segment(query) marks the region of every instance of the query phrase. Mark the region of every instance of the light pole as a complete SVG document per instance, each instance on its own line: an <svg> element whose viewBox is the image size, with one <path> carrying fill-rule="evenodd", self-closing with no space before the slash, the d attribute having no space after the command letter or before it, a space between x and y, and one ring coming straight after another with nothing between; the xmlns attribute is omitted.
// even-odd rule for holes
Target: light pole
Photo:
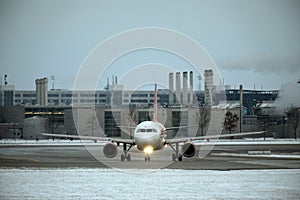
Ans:
<svg viewBox="0 0 300 200"><path fill-rule="evenodd" d="M239 120L240 124L240 132L242 132L243 118L243 87L244 86L240 85L240 122Z"/></svg>
<svg viewBox="0 0 300 200"><path fill-rule="evenodd" d="M285 138L285 131L284 127L285 119L286 119L284 113L282 116L282 128L283 134L283 138Z"/></svg>

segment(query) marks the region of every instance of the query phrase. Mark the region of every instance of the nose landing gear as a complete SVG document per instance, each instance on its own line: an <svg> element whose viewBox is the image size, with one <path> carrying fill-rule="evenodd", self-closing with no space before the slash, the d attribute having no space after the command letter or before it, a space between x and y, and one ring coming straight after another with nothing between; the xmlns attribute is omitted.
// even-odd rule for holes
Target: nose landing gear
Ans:
<svg viewBox="0 0 300 200"><path fill-rule="evenodd" d="M144 148L145 157L145 161L148 161L149 163L150 159L150 154L153 152L154 148L152 146L148 146Z"/></svg>
<svg viewBox="0 0 300 200"><path fill-rule="evenodd" d="M149 154L145 154L145 161L148 161L149 163L150 159L150 155Z"/></svg>

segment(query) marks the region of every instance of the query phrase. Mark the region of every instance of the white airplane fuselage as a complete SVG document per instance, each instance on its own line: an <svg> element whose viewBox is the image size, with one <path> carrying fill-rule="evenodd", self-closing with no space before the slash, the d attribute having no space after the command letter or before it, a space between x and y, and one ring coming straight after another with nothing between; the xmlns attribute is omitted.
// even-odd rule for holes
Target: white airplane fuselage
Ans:
<svg viewBox="0 0 300 200"><path fill-rule="evenodd" d="M137 149L144 151L146 147L151 148L154 150L159 150L164 147L165 140L166 134L165 135L166 130L164 126L160 123L158 122L148 121L144 121L137 125L137 126L134 131L134 139Z"/></svg>

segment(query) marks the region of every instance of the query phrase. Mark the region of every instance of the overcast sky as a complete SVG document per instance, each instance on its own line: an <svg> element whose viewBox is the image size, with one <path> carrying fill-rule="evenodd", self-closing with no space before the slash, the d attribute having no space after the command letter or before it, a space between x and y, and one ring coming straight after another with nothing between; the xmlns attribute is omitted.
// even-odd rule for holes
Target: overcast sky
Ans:
<svg viewBox="0 0 300 200"><path fill-rule="evenodd" d="M0 75L8 74L8 84L14 84L17 89L35 89L34 80L37 78L55 76L55 88L72 89L77 72L85 59L96 46L107 38L120 32L135 28L148 27L158 27L169 28L183 33L191 37L204 47L218 67L226 83L234 88L241 84L246 88L253 89L255 84L256 89L278 89L287 82L297 82L300 78L300 1L282 0L271 0L243 1L239 0L225 1L160 1L99 1L53 0L49 1L33 0L20 1L14 0L0 0ZM170 62L165 63L171 56L165 53L159 54L147 51L129 55L118 63L119 67L124 66L129 70L137 65L154 62L172 65L179 70L184 71L186 63L178 58L172 58ZM120 71L116 70L108 74L121 76ZM99 83L99 90L104 87L105 81Z"/></svg>

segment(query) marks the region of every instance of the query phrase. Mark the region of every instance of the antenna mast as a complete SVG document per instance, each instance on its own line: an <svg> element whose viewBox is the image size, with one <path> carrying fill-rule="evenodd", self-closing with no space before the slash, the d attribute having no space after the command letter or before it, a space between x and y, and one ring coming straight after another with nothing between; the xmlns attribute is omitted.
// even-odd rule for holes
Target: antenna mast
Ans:
<svg viewBox="0 0 300 200"><path fill-rule="evenodd" d="M201 91L201 75L198 75L198 82L199 80L198 87L198 91Z"/></svg>
<svg viewBox="0 0 300 200"><path fill-rule="evenodd" d="M54 75L50 75L52 76L49 78L51 78L52 88L51 90L54 90L54 82L55 80Z"/></svg>
<svg viewBox="0 0 300 200"><path fill-rule="evenodd" d="M157 122L157 83L155 83L155 87L154 100L154 109L153 122Z"/></svg>

